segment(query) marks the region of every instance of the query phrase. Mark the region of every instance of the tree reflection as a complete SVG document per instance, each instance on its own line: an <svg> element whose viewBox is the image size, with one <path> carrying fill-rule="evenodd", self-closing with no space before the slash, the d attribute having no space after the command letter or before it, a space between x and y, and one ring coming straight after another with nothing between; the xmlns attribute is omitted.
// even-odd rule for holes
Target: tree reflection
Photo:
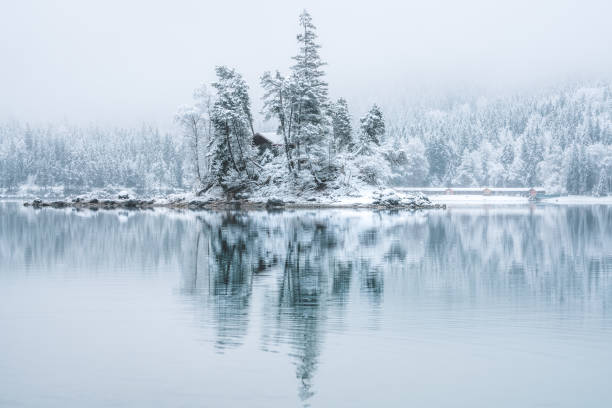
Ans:
<svg viewBox="0 0 612 408"><path fill-rule="evenodd" d="M334 248L335 240L328 229L326 224L320 223L311 224L299 218L288 225L288 237L283 272L279 292L279 310L277 320L280 331L286 333L292 348L292 355L296 362L296 377L300 382L299 393L301 400L307 400L314 394L312 383L317 364L323 332L322 325L324 320L325 310L324 298L328 282L325 275L326 269L322 266L326 255L325 248Z"/></svg>
<svg viewBox="0 0 612 408"><path fill-rule="evenodd" d="M472 211L460 210L411 214L393 213L376 215L353 213L340 217L328 215L334 212L234 213L202 215L194 242L199 249L197 275L205 271L206 279L192 277L189 282L201 282L195 286L208 286L205 303L212 309L220 347L237 346L246 335L254 279L259 275L271 277L274 284L261 284L266 302L263 312L262 349L288 346L296 367L299 397L306 403L315 395L315 378L325 335L330 331L341 330L343 318L338 318L355 293L363 295L373 307L374 331L382 315L382 306L386 288L391 286L395 295L414 302L437 301L452 307L457 304L474 305L501 299L511 302L543 302L552 306L570 301L598 307L605 313L611 300L612 256L604 244L612 239L610 209L603 207L577 209L570 208Z"/></svg>
<svg viewBox="0 0 612 408"><path fill-rule="evenodd" d="M248 217L227 213L214 222L200 216L196 218L198 227L195 236L193 266L185 269L183 283L183 292L194 298L203 300L210 307L217 330L217 346L220 350L240 345L248 330L250 298L252 291L253 272L260 270L267 260L260 258L253 260L253 246L248 242L252 237L249 233L250 229Z"/></svg>
<svg viewBox="0 0 612 408"><path fill-rule="evenodd" d="M316 393L316 377L326 336L354 328L351 311L367 309L368 330L378 330L388 309L414 308L430 310L472 308L479 311L494 310L501 304L524 310L550 311L588 317L589 324L610 324L612 296L612 209L608 206L561 206L458 208L442 211L379 213L367 211L205 212L191 213L33 210L0 202L0 268L6 276L32 271L82 278L86 274L114 273L149 278L162 270L181 270L180 292L203 327L213 330L212 341L219 352L228 352L246 342L254 325L263 350L288 352L295 366L299 395L306 405Z"/></svg>

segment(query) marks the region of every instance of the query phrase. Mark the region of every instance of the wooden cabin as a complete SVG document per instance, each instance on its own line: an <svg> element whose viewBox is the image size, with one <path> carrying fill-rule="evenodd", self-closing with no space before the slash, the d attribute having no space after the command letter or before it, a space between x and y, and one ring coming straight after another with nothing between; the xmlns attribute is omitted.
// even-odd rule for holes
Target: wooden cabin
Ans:
<svg viewBox="0 0 612 408"><path fill-rule="evenodd" d="M272 146L281 147L284 145L283 136L279 135L274 132L257 132L253 137L253 144L256 146Z"/></svg>
<svg viewBox="0 0 612 408"><path fill-rule="evenodd" d="M284 139L282 135L279 135L274 132L257 132L253 137L253 145L257 147L262 154L266 150L270 150L275 154L279 154L283 150L284 146Z"/></svg>

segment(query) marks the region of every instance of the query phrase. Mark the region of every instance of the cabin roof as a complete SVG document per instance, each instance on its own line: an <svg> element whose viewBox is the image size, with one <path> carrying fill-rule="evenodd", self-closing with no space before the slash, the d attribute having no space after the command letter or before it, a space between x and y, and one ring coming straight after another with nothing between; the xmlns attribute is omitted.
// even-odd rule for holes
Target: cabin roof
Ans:
<svg viewBox="0 0 612 408"><path fill-rule="evenodd" d="M280 145L284 144L283 137L282 135L279 135L275 132L258 132L255 134L257 134L266 139L272 144L275 145Z"/></svg>

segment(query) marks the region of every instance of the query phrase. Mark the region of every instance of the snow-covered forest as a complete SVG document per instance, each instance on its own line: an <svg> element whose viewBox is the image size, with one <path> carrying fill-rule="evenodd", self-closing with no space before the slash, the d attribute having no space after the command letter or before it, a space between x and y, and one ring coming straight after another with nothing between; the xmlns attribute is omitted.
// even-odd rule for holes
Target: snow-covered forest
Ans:
<svg viewBox="0 0 612 408"><path fill-rule="evenodd" d="M183 173L185 169L183 143L171 134L162 135L155 129L144 127L140 129L115 129L83 128L64 125L35 128L15 122L3 124L0 128L0 185L9 191L15 191L21 186L64 187L66 191L83 191L111 186L122 186L149 191L181 188L189 180L189 176Z"/></svg>
<svg viewBox="0 0 612 408"><path fill-rule="evenodd" d="M305 11L299 18L298 48L289 72L264 72L258 85L264 89L262 114L268 128L276 128L280 143L254 145L253 138L259 129L258 112L252 111L248 85L236 68L216 67L217 81L195 90L193 104L180 107L174 118L175 130L163 134L151 127L136 129L106 129L65 125L36 127L14 121L0 124L0 187L10 193L25 185L45 187L63 186L65 191L83 191L111 186L131 188L152 193L191 189L198 192L216 189L232 195L265 189L269 192L290 190L298 194L329 189L346 191L367 186L449 186L544 187L548 193L608 195L612 189L612 88L609 82L573 84L550 89L497 97L474 97L412 104L401 108L376 103L366 112L352 112L347 100L333 93L325 78L324 64L319 55L319 43L311 16Z"/></svg>

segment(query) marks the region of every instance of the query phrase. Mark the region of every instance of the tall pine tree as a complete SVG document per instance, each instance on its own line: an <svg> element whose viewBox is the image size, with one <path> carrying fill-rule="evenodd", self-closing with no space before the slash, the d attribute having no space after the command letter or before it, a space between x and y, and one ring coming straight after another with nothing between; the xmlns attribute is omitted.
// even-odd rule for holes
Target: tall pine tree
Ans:
<svg viewBox="0 0 612 408"><path fill-rule="evenodd" d="M261 79L261 85L264 90L263 102L264 100L263 111L266 121L274 117L278 122L278 126L277 133L283 136L284 148L289 172L293 173L295 166L293 159L292 149L293 143L291 122L293 118L293 105L291 102L291 87L287 80L277 70L274 76L269 72L265 72Z"/></svg>
<svg viewBox="0 0 612 408"><path fill-rule="evenodd" d="M361 141L363 144L372 143L379 146L385 133L385 125L382 112L378 106L375 103L365 116L360 119Z"/></svg>
<svg viewBox="0 0 612 408"><path fill-rule="evenodd" d="M295 63L292 67L291 86L291 106L292 116L291 120L292 134L291 141L295 143L298 159L298 170L305 163L316 181L321 182L318 174L324 165L326 154L326 145L329 141L329 134L327 112L329 108L328 97L328 85L323 78L325 74L322 68L325 64L319 56L320 45L316 41L317 37L312 19L308 12L304 11L299 18L301 31L297 36L299 47L299 53L294 57Z"/></svg>
<svg viewBox="0 0 612 408"><path fill-rule="evenodd" d="M335 152L343 150L349 149L353 146L352 131L351 118L345 98L341 98L333 105L332 112L333 145Z"/></svg>
<svg viewBox="0 0 612 408"><path fill-rule="evenodd" d="M569 160L567 165L566 184L566 190L568 194L580 194L580 160L578 148L575 145L570 148Z"/></svg>
<svg viewBox="0 0 612 408"><path fill-rule="evenodd" d="M214 133L209 144L209 154L211 161L211 175L227 190L239 187L248 178L253 178L254 172L250 169L252 158L252 144L253 128L248 91L248 86L240 74L235 71L224 66L216 67L217 81L211 85L217 90L217 96L211 112L211 120L214 127Z"/></svg>

